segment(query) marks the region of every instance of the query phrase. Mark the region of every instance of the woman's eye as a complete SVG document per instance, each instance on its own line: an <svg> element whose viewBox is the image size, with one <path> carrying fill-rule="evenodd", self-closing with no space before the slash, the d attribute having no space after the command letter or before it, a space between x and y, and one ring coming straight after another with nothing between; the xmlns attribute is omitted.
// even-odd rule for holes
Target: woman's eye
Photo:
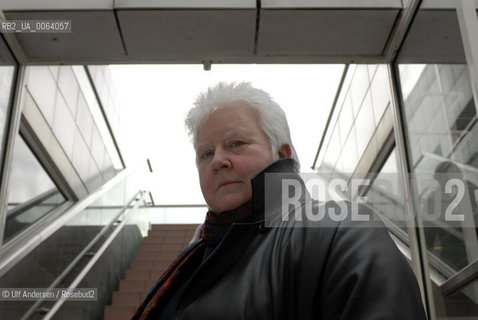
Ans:
<svg viewBox="0 0 478 320"><path fill-rule="evenodd" d="M212 156L213 153L210 151L206 152L205 152L200 155L200 159L206 159Z"/></svg>
<svg viewBox="0 0 478 320"><path fill-rule="evenodd" d="M243 143L245 142L239 141L235 141L231 143L231 146L234 147L239 147L245 144Z"/></svg>

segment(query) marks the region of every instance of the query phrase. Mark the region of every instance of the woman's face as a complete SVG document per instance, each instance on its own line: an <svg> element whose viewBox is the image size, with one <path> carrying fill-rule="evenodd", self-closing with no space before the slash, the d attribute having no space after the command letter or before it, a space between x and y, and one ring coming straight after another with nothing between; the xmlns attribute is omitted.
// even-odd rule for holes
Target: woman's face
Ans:
<svg viewBox="0 0 478 320"><path fill-rule="evenodd" d="M201 189L204 197L211 211L218 213L234 209L251 199L252 195L251 179L259 172L273 162L279 159L279 155L272 154L270 143L260 126L257 112L245 103L236 103L221 108L214 112L200 125L197 136L197 146L196 153Z"/></svg>

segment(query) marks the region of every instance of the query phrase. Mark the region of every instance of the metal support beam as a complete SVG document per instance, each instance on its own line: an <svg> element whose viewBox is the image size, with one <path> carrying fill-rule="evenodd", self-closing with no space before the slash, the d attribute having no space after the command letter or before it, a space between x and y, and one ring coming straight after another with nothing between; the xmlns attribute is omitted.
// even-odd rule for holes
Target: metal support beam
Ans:
<svg viewBox="0 0 478 320"><path fill-rule="evenodd" d="M25 70L25 66L20 66L16 72L15 85L13 92L13 97L7 124L8 129L6 133L6 140L3 158L4 156L3 166L0 170L0 246L3 244L4 230L6 222L8 195L9 169L11 166L11 162L16 139L20 124L22 104L21 98L23 95L21 90L24 90L23 81L23 77Z"/></svg>
<svg viewBox="0 0 478 320"><path fill-rule="evenodd" d="M399 172L404 183L405 208L410 216L408 227L409 242L412 261L412 267L417 278L425 307L429 320L434 320L436 319L432 287L429 275L429 268L422 221L418 217L414 199L412 181L410 180L411 166L409 162L406 133L404 115L401 111L403 107L400 102L400 90L398 74L396 67L389 65L389 74L392 94L391 95L392 99L391 104L393 112L394 122L394 130L398 159Z"/></svg>
<svg viewBox="0 0 478 320"><path fill-rule="evenodd" d="M385 61L392 62L395 58L401 46L410 26L413 19L419 8L422 1L420 0L407 0L403 2L403 7L397 20L394 28L390 36L386 46L384 52Z"/></svg>
<svg viewBox="0 0 478 320"><path fill-rule="evenodd" d="M478 19L476 6L473 0L458 0L456 9L465 53L467 68L476 110L478 115L478 36L477 38L478 30Z"/></svg>

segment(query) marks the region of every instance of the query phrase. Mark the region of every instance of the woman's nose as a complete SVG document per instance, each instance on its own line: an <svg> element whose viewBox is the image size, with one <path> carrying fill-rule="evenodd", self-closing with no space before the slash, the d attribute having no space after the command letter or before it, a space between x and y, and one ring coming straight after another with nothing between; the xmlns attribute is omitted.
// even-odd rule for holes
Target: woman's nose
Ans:
<svg viewBox="0 0 478 320"><path fill-rule="evenodd" d="M224 169L228 169L232 167L232 165L230 161L225 153L220 151L216 151L214 154L212 162L212 168L215 170Z"/></svg>

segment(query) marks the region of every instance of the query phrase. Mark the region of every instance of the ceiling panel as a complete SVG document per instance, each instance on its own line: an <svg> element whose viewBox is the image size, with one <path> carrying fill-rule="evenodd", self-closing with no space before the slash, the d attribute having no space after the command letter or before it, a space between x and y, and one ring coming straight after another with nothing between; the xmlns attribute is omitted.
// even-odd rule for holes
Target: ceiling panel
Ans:
<svg viewBox="0 0 478 320"><path fill-rule="evenodd" d="M134 8L138 9L171 8L223 8L221 9L230 8L256 8L256 0L203 0L199 1L195 0L115 0L115 8Z"/></svg>
<svg viewBox="0 0 478 320"><path fill-rule="evenodd" d="M259 36L258 55L265 56L296 55L308 56L376 56L382 53L399 11L395 9L387 10L261 10L261 20L259 30Z"/></svg>
<svg viewBox="0 0 478 320"><path fill-rule="evenodd" d="M443 63L447 64L452 63L462 64L466 63L465 53L460 33L458 18L455 10L426 10L420 9L417 13L397 58L397 62L402 63L426 63L430 64L435 63L439 64Z"/></svg>
<svg viewBox="0 0 478 320"><path fill-rule="evenodd" d="M129 58L136 59L157 60L165 60L192 59L196 61L217 59L223 57L246 56L250 57L254 49L256 10L119 10L118 16Z"/></svg>
<svg viewBox="0 0 478 320"><path fill-rule="evenodd" d="M362 8L398 8L398 9L402 8L402 0L261 0L261 8L345 8L355 8L353 9Z"/></svg>
<svg viewBox="0 0 478 320"><path fill-rule="evenodd" d="M43 0L39 1L25 0L1 0L0 9L4 11L28 11L51 10L85 10L112 9L114 0L80 0L82 1L74 0Z"/></svg>

